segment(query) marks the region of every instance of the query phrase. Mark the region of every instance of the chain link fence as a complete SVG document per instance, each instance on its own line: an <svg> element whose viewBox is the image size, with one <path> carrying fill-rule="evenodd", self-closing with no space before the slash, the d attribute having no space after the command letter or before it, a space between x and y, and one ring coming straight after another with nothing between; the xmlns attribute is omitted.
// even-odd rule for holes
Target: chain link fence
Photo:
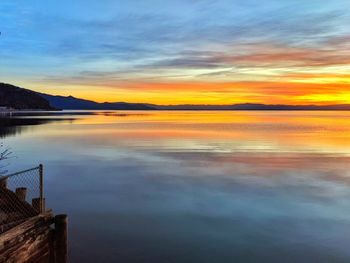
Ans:
<svg viewBox="0 0 350 263"><path fill-rule="evenodd" d="M41 165L34 168L12 174L6 176L0 177L0 233L4 232L12 227L17 225L29 218L37 215L44 211L43 180L43 166Z"/></svg>

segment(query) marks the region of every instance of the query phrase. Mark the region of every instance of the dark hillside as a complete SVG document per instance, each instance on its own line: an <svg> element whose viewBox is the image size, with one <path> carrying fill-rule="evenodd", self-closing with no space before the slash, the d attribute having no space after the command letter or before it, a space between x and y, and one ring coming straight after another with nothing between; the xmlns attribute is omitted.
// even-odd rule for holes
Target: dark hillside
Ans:
<svg viewBox="0 0 350 263"><path fill-rule="evenodd" d="M22 110L54 110L54 108L50 106L49 102L45 99L33 91L21 88L8 84L0 83L0 107L5 107L17 109Z"/></svg>
<svg viewBox="0 0 350 263"><path fill-rule="evenodd" d="M86 110L154 110L154 108L146 104L138 103L113 102L108 102L100 103L88 100L72 97L74 96L57 96L46 94L39 94L49 102L51 106L56 107L61 109L72 110L77 110L81 109Z"/></svg>

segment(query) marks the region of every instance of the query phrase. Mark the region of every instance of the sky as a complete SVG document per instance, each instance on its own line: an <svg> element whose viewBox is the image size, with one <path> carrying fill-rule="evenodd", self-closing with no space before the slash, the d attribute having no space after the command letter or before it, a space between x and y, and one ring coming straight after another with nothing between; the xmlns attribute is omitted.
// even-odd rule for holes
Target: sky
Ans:
<svg viewBox="0 0 350 263"><path fill-rule="evenodd" d="M0 0L0 81L51 94L70 95L101 102L108 101L144 102L162 104L232 104L236 103L297 104L339 104L350 103L350 11L350 0L221 0L179 0L175 1L153 0L30 0Z"/></svg>

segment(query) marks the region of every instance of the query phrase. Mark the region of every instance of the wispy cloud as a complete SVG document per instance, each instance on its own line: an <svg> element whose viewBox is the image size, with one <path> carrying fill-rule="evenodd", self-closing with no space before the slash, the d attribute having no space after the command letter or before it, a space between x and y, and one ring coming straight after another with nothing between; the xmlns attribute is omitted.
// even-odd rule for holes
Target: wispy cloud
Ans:
<svg viewBox="0 0 350 263"><path fill-rule="evenodd" d="M161 93L163 88L165 97L170 89L185 91L183 87L207 96L229 92L238 97L240 92L250 96L263 98L273 90L279 92L281 98L293 94L297 96L316 91L313 85L324 85L319 74L327 73L328 79L322 78L327 84L338 90L346 88L347 82L341 80L349 77L345 73L350 68L350 30L346 25L350 24L350 16L347 11L350 5L347 1L339 0L336 5L326 1L303 1L299 0L285 1L270 0L263 3L257 0L239 1L181 1L130 1L119 0L117 4L113 1L88 3L78 1L79 9L64 1L60 4L48 4L41 0L32 5L16 1L4 0L0 5L0 11L6 14L0 25L3 32L0 43L2 60L0 75L3 81L17 79L24 83L29 81L31 86L58 86L65 92L83 86L94 87L98 90L114 89L123 92L139 90ZM305 91L295 94L295 89Z"/></svg>

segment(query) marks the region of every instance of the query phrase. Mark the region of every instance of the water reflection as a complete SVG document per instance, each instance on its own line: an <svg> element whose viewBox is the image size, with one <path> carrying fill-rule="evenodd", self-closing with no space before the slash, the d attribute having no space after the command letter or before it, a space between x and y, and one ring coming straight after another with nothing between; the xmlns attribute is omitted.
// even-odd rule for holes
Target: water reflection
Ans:
<svg viewBox="0 0 350 263"><path fill-rule="evenodd" d="M347 112L135 112L98 112L76 115L71 112L59 117L60 121L49 121L14 137L7 137L6 142L16 153L20 162L12 164L11 169L27 168L39 161L45 163L46 175L46 189L48 205L57 212L67 212L70 217L70 258L74 262L142 262L350 262L350 253L347 246L350 241L350 155L350 118ZM21 116L20 119L35 119L39 116ZM58 118L43 115L39 119ZM74 118L73 122L64 118Z"/></svg>
<svg viewBox="0 0 350 263"><path fill-rule="evenodd" d="M32 130L33 126L47 124L52 122L56 122L64 120L65 121L73 122L75 120L74 119L65 118L67 119L44 118L17 118L8 116L8 117L3 116L1 117L0 118L0 138L4 138L8 136L14 136L19 135L23 132L27 131Z"/></svg>
<svg viewBox="0 0 350 263"><path fill-rule="evenodd" d="M101 116L115 116L119 117L130 116L130 113L111 112L105 111L82 111L77 110L73 111L50 111L52 112L44 111L24 111L12 112L9 114L0 114L0 138L4 138L8 136L12 136L19 135L23 132L32 130L33 126L46 124L58 122L63 122L71 124L75 120L84 116L90 116L94 115ZM142 116L146 114L143 113L133 113L132 115Z"/></svg>

